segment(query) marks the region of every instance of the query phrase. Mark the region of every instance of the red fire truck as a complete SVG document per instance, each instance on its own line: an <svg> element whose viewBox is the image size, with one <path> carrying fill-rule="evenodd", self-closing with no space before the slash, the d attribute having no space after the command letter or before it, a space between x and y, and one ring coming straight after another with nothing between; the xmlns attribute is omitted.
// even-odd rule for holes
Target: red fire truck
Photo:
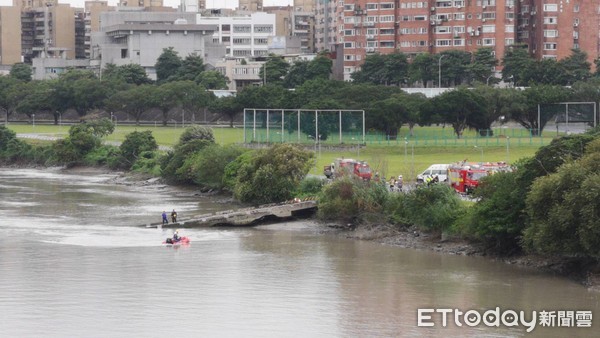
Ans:
<svg viewBox="0 0 600 338"><path fill-rule="evenodd" d="M481 178L491 175L498 172L503 172L512 171L512 167L504 162L495 162L471 163L464 161L456 163L450 165L448 169L448 180L450 185L459 193L467 194L472 193L475 188L479 186Z"/></svg>
<svg viewBox="0 0 600 338"><path fill-rule="evenodd" d="M341 176L348 174L352 174L358 177L368 181L372 178L372 172L370 167L366 161L360 161L352 159L345 159L339 158L334 160L334 162L324 167L324 174L327 178L334 179Z"/></svg>

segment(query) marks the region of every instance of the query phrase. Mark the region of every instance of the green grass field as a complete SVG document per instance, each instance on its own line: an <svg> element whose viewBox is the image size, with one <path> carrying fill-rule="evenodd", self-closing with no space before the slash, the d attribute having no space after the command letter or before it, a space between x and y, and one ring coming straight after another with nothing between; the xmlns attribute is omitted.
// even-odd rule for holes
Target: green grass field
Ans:
<svg viewBox="0 0 600 338"><path fill-rule="evenodd" d="M324 166L331 163L334 159L339 157L360 159L368 161L373 169L388 178L402 174L407 182L414 180L418 174L432 164L437 163L450 163L465 160L476 162L483 161L487 162L504 161L512 163L521 158L532 156L539 147L550 143L552 137L536 138L511 138L509 142L504 138L480 138L470 137L465 139L455 140L448 144L435 139L411 139L407 144L403 141L386 141L370 143L363 147L354 146L343 150L338 149L332 150L328 147L309 147L315 151L316 157L315 164L310 173L320 175ZM122 141L128 133L135 131L151 130L158 143L162 145L172 146L176 144L184 128L153 126L117 126L115 132L106 139L112 141ZM33 133L65 137L68 133L69 126L39 125L34 126L13 124L8 127L17 133ZM243 128L213 128L216 141L221 144L243 143ZM415 134L420 135L435 131L436 127L415 128Z"/></svg>

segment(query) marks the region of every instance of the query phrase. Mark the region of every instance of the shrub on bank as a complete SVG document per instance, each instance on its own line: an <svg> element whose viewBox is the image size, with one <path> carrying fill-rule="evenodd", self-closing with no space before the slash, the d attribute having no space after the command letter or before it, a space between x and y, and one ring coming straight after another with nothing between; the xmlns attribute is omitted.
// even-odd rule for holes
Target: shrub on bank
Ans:
<svg viewBox="0 0 600 338"><path fill-rule="evenodd" d="M368 182L350 176L346 176L332 182L324 187L319 197L319 206L317 216L323 220L338 220L348 223L352 223L356 224L364 222L377 220L382 221L381 217L384 211L384 205L386 205L389 194L384 185Z"/></svg>
<svg viewBox="0 0 600 338"><path fill-rule="evenodd" d="M522 211L525 207L524 200L525 190L517 185L520 172L498 173L484 178L473 196L479 198L478 202L467 209L467 213L457 222L455 230L464 237L480 241L496 252L504 254L509 254L520 250L520 238L526 223L525 215Z"/></svg>
<svg viewBox="0 0 600 338"><path fill-rule="evenodd" d="M190 157L186 159L181 167L177 172L179 177L185 177L192 181L193 183L205 188L216 189L222 189L224 186L224 180L225 168L246 150L234 145L223 146L216 144L211 144L204 147L200 150L194 153Z"/></svg>
<svg viewBox="0 0 600 338"><path fill-rule="evenodd" d="M405 194L394 194L387 206L387 213L391 219L397 222L401 225L413 225L423 230L438 232L442 232L450 229L456 220L465 213L465 208L456 192L449 186L445 184L434 184L434 185L413 190Z"/></svg>
<svg viewBox="0 0 600 338"><path fill-rule="evenodd" d="M325 185L326 181L325 179L317 177L305 177L300 183L298 190L295 195L295 197L299 198L312 197L317 196L322 190Z"/></svg>
<svg viewBox="0 0 600 338"><path fill-rule="evenodd" d="M182 134L179 141L175 146L174 149L161 158L161 174L168 182L175 183L193 183L193 178L188 171L182 168L186 160L191 157L196 153L206 147L215 144L214 136L211 129L203 126L193 126L186 129Z"/></svg>
<svg viewBox="0 0 600 338"><path fill-rule="evenodd" d="M239 201L256 205L284 201L292 198L301 181L309 171L313 162L314 154L295 145L287 144L279 144L266 149L255 150L251 158L244 157L235 179L233 194Z"/></svg>

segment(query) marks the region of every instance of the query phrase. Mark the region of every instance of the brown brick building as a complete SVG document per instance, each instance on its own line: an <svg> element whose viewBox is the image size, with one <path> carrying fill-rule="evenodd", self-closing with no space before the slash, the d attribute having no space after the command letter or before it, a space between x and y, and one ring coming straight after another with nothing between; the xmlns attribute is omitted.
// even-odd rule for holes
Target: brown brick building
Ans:
<svg viewBox="0 0 600 338"><path fill-rule="evenodd" d="M493 48L497 59L501 60L507 47L516 43L522 43L527 45L531 54L536 58L554 58L561 59L571 55L572 48L578 48L586 52L591 64L599 56L600 22L600 14L597 1L587 0L439 0L418 1L414 0L347 0L336 5L341 13L338 35L338 41L342 42L344 47L344 79L350 79L349 75L358 69L368 54L377 52L385 54L397 51L408 54L427 53L439 53L451 49L455 49L472 52L482 47ZM318 32L323 27L317 27Z"/></svg>

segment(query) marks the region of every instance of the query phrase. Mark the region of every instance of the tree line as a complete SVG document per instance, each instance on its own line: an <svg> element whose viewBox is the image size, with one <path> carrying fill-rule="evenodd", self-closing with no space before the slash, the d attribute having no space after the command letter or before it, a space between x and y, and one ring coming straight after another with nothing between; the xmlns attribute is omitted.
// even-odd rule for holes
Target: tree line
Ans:
<svg viewBox="0 0 600 338"><path fill-rule="evenodd" d="M490 49L482 48L472 54L459 51L450 51L435 55L422 54L409 61L408 57L401 53L368 56L361 70L353 74L353 83L330 80L332 62L324 53L309 61L297 61L291 64L276 56L269 57L259 75L266 83L261 86L246 86L234 96L216 98L210 90L227 88L228 79L216 70L208 70L201 57L194 54L182 58L171 48L165 48L155 64L157 81L151 81L141 66L132 64L123 66L107 65L100 76L85 70L70 70L60 74L56 80L31 81L31 68L25 65L15 65L8 76L0 76L0 110L4 111L8 120L14 112L30 116L40 112L54 115L55 123L69 110L74 110L81 118L97 112L126 114L138 123L152 110L161 112L163 125L170 121L175 111L197 112L210 111L233 124L245 108L300 109L357 109L366 111L366 127L371 130L380 131L393 140L403 126L411 130L416 125L446 124L452 126L457 138L461 137L465 129L479 130L482 135L490 135L491 124L502 116L505 121L514 120L537 136L554 113L544 113L538 120L538 105L548 105L567 100L593 102L600 102L600 78L590 73L590 66L583 52L574 49L573 55L560 61L549 59L537 61L528 56L520 46L512 46L504 57L502 79L515 85L528 85L525 89L491 87L498 79L492 76L494 66L498 64ZM442 83L458 87L433 98L428 98L421 94L408 94L401 89L409 85L431 83L437 77L438 65L442 67ZM338 121L320 121L319 129L324 138L338 127ZM303 130L308 133L312 122L303 120Z"/></svg>

